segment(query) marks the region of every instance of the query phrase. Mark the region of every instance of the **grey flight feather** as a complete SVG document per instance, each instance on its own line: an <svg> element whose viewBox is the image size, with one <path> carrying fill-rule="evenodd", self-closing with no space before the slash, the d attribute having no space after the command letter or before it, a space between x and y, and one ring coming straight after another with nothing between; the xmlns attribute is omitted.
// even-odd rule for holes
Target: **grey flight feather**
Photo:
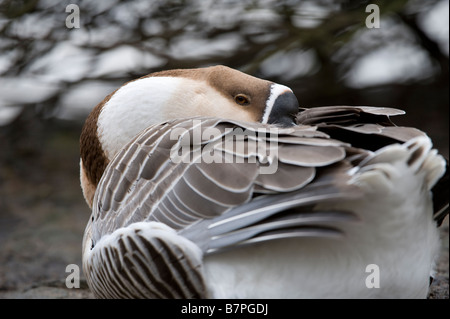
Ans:
<svg viewBox="0 0 450 319"><path fill-rule="evenodd" d="M93 238L94 242L117 229L138 221L160 221L179 231L199 220L218 217L238 206L254 200L256 186L261 190L284 192L300 189L312 181L318 168L342 161L345 156L345 143L330 139L312 127L306 126L284 129L268 134L259 132L250 138L246 137L249 132L261 130L261 126L235 121L229 121L207 118L177 120L150 127L137 137L114 158L99 184L93 211L94 222L93 229ZM235 146L240 152L216 148L215 152L223 163L208 163L198 161L201 151L210 145L223 143L216 137L210 137L210 144L203 140L184 140L184 146L189 146L186 161L174 162L171 157L174 147L180 146L184 136L192 135L196 125L201 128L203 134L205 129L218 126L221 137L227 138L233 135ZM279 161L280 169L274 174L261 175L260 168L268 162ZM172 137L169 127L185 129L185 135L177 138ZM273 140L277 141L276 156L270 150ZM224 126L231 126L232 130L224 134ZM288 181L282 186L281 180L289 177ZM256 138L258 143L256 149L252 138ZM283 138L277 139L277 133L281 133ZM232 160L226 156L233 156Z"/></svg>

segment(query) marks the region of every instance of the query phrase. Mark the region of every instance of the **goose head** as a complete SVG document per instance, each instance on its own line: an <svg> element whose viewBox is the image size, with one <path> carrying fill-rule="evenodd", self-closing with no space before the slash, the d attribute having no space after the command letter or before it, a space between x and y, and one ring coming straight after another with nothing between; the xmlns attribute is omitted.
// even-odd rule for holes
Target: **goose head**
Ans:
<svg viewBox="0 0 450 319"><path fill-rule="evenodd" d="M283 85L257 78L224 66L213 66L208 68L171 70L154 73L126 83L108 96L93 109L86 121L80 137L80 176L83 193L87 203L91 207L96 187L108 163L123 146L148 126L179 118L190 118L196 116L206 116L226 119L273 124L286 127L294 125L299 106L296 98L291 89Z"/></svg>

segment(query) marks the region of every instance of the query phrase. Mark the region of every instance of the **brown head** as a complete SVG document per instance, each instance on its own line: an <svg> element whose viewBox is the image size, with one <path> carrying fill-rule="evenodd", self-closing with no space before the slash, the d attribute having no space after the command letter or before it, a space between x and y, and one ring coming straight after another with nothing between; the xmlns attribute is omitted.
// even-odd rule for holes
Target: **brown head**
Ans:
<svg viewBox="0 0 450 319"><path fill-rule="evenodd" d="M80 176L83 193L88 204L91 207L96 187L107 165L117 152L141 131L151 125L173 119L197 116L206 116L253 122L259 122L287 126L294 125L294 120L298 110L298 102L290 88L275 83L257 78L224 66L215 66L207 68L170 70L159 72L128 82L108 96L96 106L87 119L82 131L80 142L81 161L80 166Z"/></svg>

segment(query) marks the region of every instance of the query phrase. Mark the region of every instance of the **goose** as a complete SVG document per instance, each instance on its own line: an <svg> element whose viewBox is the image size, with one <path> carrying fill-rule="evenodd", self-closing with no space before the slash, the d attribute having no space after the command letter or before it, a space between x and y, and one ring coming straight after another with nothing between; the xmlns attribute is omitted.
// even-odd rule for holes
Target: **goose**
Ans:
<svg viewBox="0 0 450 319"><path fill-rule="evenodd" d="M404 114L400 109L386 107L348 106L300 107L297 99L290 88L221 65L203 68L160 71L126 83L108 96L94 108L87 118L80 136L80 179L84 197L92 212L83 237L82 262L88 285L96 298L427 298L429 281L440 246L438 226L448 213L448 173L446 160L433 148L430 138L418 129L393 125L392 118Z"/></svg>

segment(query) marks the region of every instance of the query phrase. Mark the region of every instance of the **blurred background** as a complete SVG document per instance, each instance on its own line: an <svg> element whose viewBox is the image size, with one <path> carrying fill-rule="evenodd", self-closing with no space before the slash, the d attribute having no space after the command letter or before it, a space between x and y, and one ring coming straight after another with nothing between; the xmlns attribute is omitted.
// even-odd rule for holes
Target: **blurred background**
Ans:
<svg viewBox="0 0 450 319"><path fill-rule="evenodd" d="M295 92L302 107L329 105L365 105L398 107L406 111L407 115L393 119L398 124L418 127L428 133L441 153L448 158L449 100L449 0L404 0L366 1L322 0L312 1L236 0L102 1L0 0L0 298L90 298L83 281L81 289L66 289L64 283L67 264L81 265L81 240L90 212L84 201L79 184L79 136L84 120L91 109L107 95L128 80L159 70L223 64L257 76L290 86ZM448 298L448 217L443 226L444 253L439 263L439 275L433 286L431 298ZM368 28L374 25L376 12L365 9L371 2L379 6L379 28ZM79 10L79 22L73 7L69 4L75 4Z"/></svg>

